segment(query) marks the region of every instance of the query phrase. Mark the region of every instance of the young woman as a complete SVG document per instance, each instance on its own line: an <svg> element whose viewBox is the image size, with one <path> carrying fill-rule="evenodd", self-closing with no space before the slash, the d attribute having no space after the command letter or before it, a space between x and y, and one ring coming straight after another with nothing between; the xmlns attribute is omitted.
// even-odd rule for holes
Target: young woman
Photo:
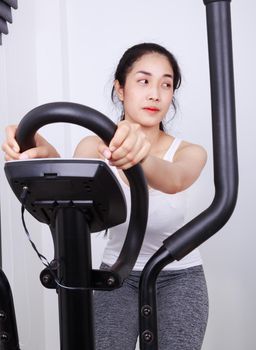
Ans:
<svg viewBox="0 0 256 350"><path fill-rule="evenodd" d="M106 159L118 178L129 203L129 185L122 171L138 163L142 165L149 187L149 215L146 236L139 256L133 271L120 289L109 292L95 292L96 350L135 350L138 333L138 289L140 273L147 261L161 245L163 240L176 231L184 224L185 211L184 190L193 184L200 174L206 162L206 152L202 147L176 138L164 131L163 120L171 106L175 106L175 92L181 84L181 77L179 67L173 55L159 44L143 43L132 47L125 52L120 61L116 70L112 95L112 99L116 98L122 103L123 113L116 132L108 147L96 136L85 137L78 145L75 151L74 157L89 157ZM201 350L208 314L208 300L205 279L199 252L195 250L180 261L171 263L160 273L157 283L158 319L159 331L159 350ZM59 156L54 147L38 134L36 136L36 147L19 154L19 146L15 140L16 126L8 126L7 131L7 138L2 147L6 160ZM122 246L128 223L110 229L108 242L104 252L102 269L115 262Z"/></svg>

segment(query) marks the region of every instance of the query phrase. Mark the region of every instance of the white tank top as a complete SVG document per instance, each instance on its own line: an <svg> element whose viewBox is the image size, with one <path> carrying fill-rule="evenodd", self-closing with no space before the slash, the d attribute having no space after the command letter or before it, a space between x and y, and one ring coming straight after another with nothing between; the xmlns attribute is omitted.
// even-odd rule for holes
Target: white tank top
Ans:
<svg viewBox="0 0 256 350"><path fill-rule="evenodd" d="M143 244L139 255L133 270L142 270L149 259L162 245L162 242L181 227L185 224L186 204L186 191L181 192L174 194L167 194L154 189L149 189L149 207L147 228ZM126 198L127 206L127 219L125 223L119 225L109 229L109 239L103 255L103 262L111 266L117 259L123 245L128 228L130 213L130 188L121 178L116 168L114 167L110 167L116 176L120 183ZM164 269L167 270L177 270L203 264L198 249L196 249L179 261L175 261L167 265ZM175 138L163 159L172 162L175 153L181 143L180 139Z"/></svg>

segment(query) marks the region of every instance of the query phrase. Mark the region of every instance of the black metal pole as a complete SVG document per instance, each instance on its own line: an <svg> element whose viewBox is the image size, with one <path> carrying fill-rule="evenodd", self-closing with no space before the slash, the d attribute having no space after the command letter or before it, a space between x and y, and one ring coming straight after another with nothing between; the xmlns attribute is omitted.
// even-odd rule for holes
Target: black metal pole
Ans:
<svg viewBox="0 0 256 350"><path fill-rule="evenodd" d="M141 276L139 289L140 290L139 301L139 308L140 316L139 320L140 324L140 349L157 350L158 339L157 324L157 312L156 289L156 281L159 273L163 267L175 259L171 258L169 252L162 246L153 257L149 260L144 269Z"/></svg>
<svg viewBox="0 0 256 350"><path fill-rule="evenodd" d="M208 239L220 229L228 220L232 214L236 203L238 188L238 170L236 136L235 107L234 79L233 74L232 44L231 27L230 1L205 0L207 17L208 40L210 71L212 112L213 152L214 164L215 197L209 208L164 241L163 245L147 263L142 273L140 285L140 342L142 350L157 350L157 315L154 284L158 274L165 265L174 260L179 260ZM151 309L150 314L145 317L142 310L146 307Z"/></svg>
<svg viewBox="0 0 256 350"><path fill-rule="evenodd" d="M87 221L84 213L76 208L72 207L64 207L58 210L56 218L55 256L57 263L58 278L61 284L70 287L81 287L90 288L91 280L91 239ZM59 309L60 337L61 350L72 350L76 349L87 350L94 350L94 336L93 315L92 290L71 290L58 287Z"/></svg>
<svg viewBox="0 0 256 350"><path fill-rule="evenodd" d="M16 320L15 312L12 294L10 286L7 278L3 271L0 268L0 350L20 350Z"/></svg>
<svg viewBox="0 0 256 350"><path fill-rule="evenodd" d="M210 70L211 92L212 120L213 146L215 197L210 207L189 223L166 240L164 244L174 258L179 260L194 249L204 242L219 230L228 220L232 214L236 203L238 188L238 169L236 135L235 104L232 49L230 1L225 1L220 1L210 2L206 5Z"/></svg>

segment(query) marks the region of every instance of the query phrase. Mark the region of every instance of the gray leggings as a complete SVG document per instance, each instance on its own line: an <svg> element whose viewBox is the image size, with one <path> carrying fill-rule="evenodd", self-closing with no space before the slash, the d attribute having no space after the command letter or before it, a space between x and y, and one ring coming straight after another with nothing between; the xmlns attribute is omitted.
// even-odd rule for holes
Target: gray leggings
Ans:
<svg viewBox="0 0 256 350"><path fill-rule="evenodd" d="M202 265L176 271L162 271L159 275L157 281L158 332L159 350L199 350L201 349L207 323L208 313L208 297L206 284ZM113 291L96 291L94 295L95 321L96 350L135 350L138 333L138 290L140 271L133 271L122 287ZM107 266L103 264L102 267Z"/></svg>

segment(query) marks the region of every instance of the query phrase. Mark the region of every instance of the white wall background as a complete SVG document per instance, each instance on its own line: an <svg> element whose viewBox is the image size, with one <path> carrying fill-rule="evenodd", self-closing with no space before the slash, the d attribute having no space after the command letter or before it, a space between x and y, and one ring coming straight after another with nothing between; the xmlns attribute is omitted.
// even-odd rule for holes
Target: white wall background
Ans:
<svg viewBox="0 0 256 350"><path fill-rule="evenodd" d="M110 0L106 3L96 0L92 2L64 0L19 1L19 9L13 13L14 17L8 37L3 37L3 45L0 49L0 100L1 140L3 140L5 125L18 122L24 114L37 105L47 102L64 100L82 103L97 109L115 119L118 113L110 102L110 95L112 76L117 63L124 50L136 43L144 41L154 41L164 45L176 55L183 71L183 83L178 96L180 108L172 127L174 132L191 141L204 145L209 154L208 164L202 176L190 190L190 208L189 217L193 217L209 205L213 197L210 101L205 8L202 1L158 1L146 0L123 2ZM256 5L254 0L232 0L233 41L237 112L237 126L239 151L240 185L238 202L234 214L226 226L215 236L202 246L201 250L204 260L210 299L210 318L203 350L227 349L240 350L252 350L256 348L255 326L256 322L256 279L254 271L256 266L254 224L255 175L256 123L253 117L256 79L255 66L256 59L255 38L256 24L255 19ZM20 217L20 207L9 188L3 172L4 161L1 157L1 204L4 269L13 288L21 345L24 350L58 349L57 299L54 291L42 289L38 276L43 267L31 249L24 235ZM60 124L43 128L42 132L61 152L63 156L70 156L78 140L88 132L78 127ZM43 252L51 258L52 250L51 240L47 229L28 217L28 225L35 241ZM93 235L94 265L98 265L103 247L105 243L101 236Z"/></svg>

